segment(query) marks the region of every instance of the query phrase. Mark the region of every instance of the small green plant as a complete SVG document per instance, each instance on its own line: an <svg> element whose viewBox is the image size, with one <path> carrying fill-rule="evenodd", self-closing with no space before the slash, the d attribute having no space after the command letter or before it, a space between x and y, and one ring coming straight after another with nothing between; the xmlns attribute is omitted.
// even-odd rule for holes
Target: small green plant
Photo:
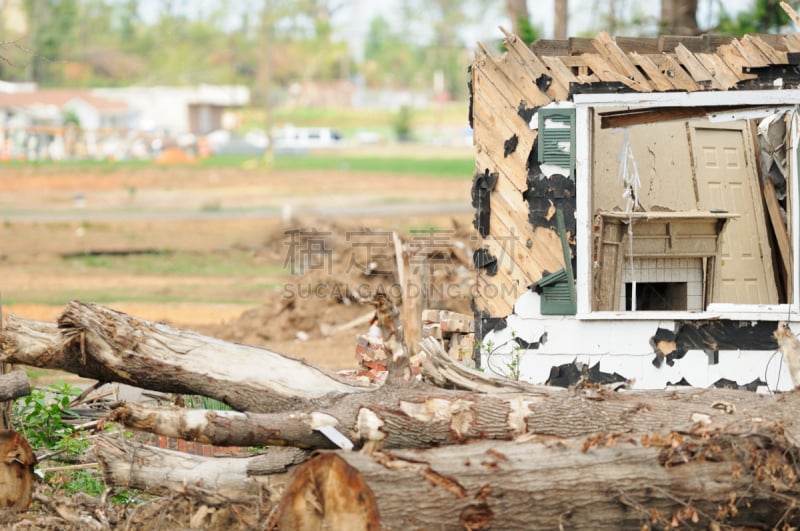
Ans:
<svg viewBox="0 0 800 531"><path fill-rule="evenodd" d="M518 381L520 378L520 376L521 347L517 344L512 348L511 360L507 364L508 373L508 377L513 380Z"/></svg>
<svg viewBox="0 0 800 531"><path fill-rule="evenodd" d="M64 416L77 416L74 412L70 411L68 407L73 397L78 396L81 390L66 383L62 383L43 388L34 388L31 394L15 402L12 417L12 427L25 437L34 449L57 450L70 450L69 445L75 431L74 427L64 421Z"/></svg>
<svg viewBox="0 0 800 531"><path fill-rule="evenodd" d="M495 346L493 341L491 340L478 344L479 353L486 353L486 365L489 370L494 373L501 376L518 381L521 375L521 362L522 348L514 339L515 335L512 331L512 340ZM510 360L506 363L503 370L495 365L493 367L493 357L497 354L499 349L509 344L509 342L513 342L513 345Z"/></svg>
<svg viewBox="0 0 800 531"><path fill-rule="evenodd" d="M515 344L512 348L511 359L506 365L508 372L508 378L518 381L520 377L521 346L516 341L516 334L512 329L512 340Z"/></svg>
<svg viewBox="0 0 800 531"><path fill-rule="evenodd" d="M65 421L68 417L80 418L69 407L74 397L80 395L81 389L66 383L61 383L33 389L30 395L16 401L12 411L12 427L18 432L23 435L38 455L45 454L56 455L66 461L82 456L89 449L89 442L77 428ZM70 493L81 491L94 496L100 496L106 488L96 470L79 469L52 472L45 477L45 481L52 487Z"/></svg>

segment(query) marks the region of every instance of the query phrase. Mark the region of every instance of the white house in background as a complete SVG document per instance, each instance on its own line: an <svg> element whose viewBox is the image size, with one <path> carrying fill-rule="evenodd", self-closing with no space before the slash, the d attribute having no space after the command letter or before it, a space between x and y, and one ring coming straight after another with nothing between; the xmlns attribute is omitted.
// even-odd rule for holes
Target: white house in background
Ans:
<svg viewBox="0 0 800 531"><path fill-rule="evenodd" d="M106 98L124 102L137 112L137 122L133 128L144 131L166 131L173 135L188 133L202 135L223 128L226 111L230 109L245 106L250 103L250 90L244 86L223 86L200 85L191 87L137 87L93 89L92 94Z"/></svg>
<svg viewBox="0 0 800 531"><path fill-rule="evenodd" d="M136 111L123 102L110 98L102 97L84 89L50 89L30 90L26 89L7 92L0 91L0 125L8 127L51 126L63 126L70 114L77 118L80 127L86 130L109 129L128 129L136 120Z"/></svg>
<svg viewBox="0 0 800 531"><path fill-rule="evenodd" d="M730 37L613 38L601 33L596 38L538 42L529 47L512 35L504 41L508 56L498 57L483 49L472 64L470 121L474 128L476 172L472 192L476 228L483 238L473 260L478 271L474 299L476 335L481 347L477 362L487 370L508 374L510 366L529 382L569 385L580 377L602 381L629 380L634 388L662 388L671 385L740 387L772 391L792 389L793 383L774 335L781 321L800 331L800 118L800 40L797 35L750 35L737 39Z"/></svg>

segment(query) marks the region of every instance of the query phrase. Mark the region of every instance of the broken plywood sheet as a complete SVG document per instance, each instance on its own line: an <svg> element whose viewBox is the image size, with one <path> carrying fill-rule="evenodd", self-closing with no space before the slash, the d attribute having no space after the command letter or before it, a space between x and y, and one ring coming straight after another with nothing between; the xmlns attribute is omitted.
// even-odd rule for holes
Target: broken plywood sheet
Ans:
<svg viewBox="0 0 800 531"><path fill-rule="evenodd" d="M504 42L510 56L514 58L517 62L527 73L533 85L540 88L548 98L548 100L563 100L567 98L570 87L562 85L558 79L554 77L547 67L520 38L509 33L501 27L501 29L506 35ZM548 103L548 102L539 103L542 105Z"/></svg>
<svg viewBox="0 0 800 531"><path fill-rule="evenodd" d="M634 126L629 129L629 140L639 170L640 186L637 192L641 207L645 210L694 210L698 208L694 190L692 162L690 157L688 136L685 125L681 122L663 122L663 123ZM619 164L617 157L623 145L624 136L621 131L610 129L600 129L601 116L596 115L594 124L592 172L592 209L606 211L625 210L627 201L623 195L625 188L619 177Z"/></svg>
<svg viewBox="0 0 800 531"><path fill-rule="evenodd" d="M746 53L744 49L731 44L727 44L719 47L717 51L718 59L726 65L733 73L736 77L738 81L757 78L756 74L748 74L743 72L745 68L760 66L766 66L758 64L761 62L756 58L752 64L741 52Z"/></svg>
<svg viewBox="0 0 800 531"><path fill-rule="evenodd" d="M673 85L669 78L665 75L654 61L647 56L641 55L633 51L630 55L631 61L645 72L650 79L651 82L657 91L666 91L673 90L680 87Z"/></svg>
<svg viewBox="0 0 800 531"><path fill-rule="evenodd" d="M572 83L579 83L578 79L559 57L544 56L540 58L545 63L552 74L561 84L567 87Z"/></svg>
<svg viewBox="0 0 800 531"><path fill-rule="evenodd" d="M714 78L720 88L727 90L735 86L742 78L738 75L732 69L722 58L715 54L698 53L694 55L698 60Z"/></svg>
<svg viewBox="0 0 800 531"><path fill-rule="evenodd" d="M686 70L695 82L702 84L707 83L711 84L711 88L720 89L723 87L691 51L682 44L675 47L676 59Z"/></svg>
<svg viewBox="0 0 800 531"><path fill-rule="evenodd" d="M534 108L549 103L550 99L537 88L519 69L514 67L505 54L501 59L488 55L484 55L473 67L473 75L474 93L478 95L481 91L478 87L482 87L487 82L492 84L498 93L490 98L500 106L504 101L509 108L516 110L522 105L526 108Z"/></svg>
<svg viewBox="0 0 800 531"><path fill-rule="evenodd" d="M528 157L536 137L536 131L531 130L528 123L529 117L520 116L520 102L515 103L505 98L503 91L484 72L474 71L473 78L476 89L472 101L472 113L476 144L480 150L479 155L489 157L495 164L490 166L484 161L479 162L478 171L488 168L493 172L493 165L504 166L511 164L514 168L520 168L524 175Z"/></svg>
<svg viewBox="0 0 800 531"><path fill-rule="evenodd" d="M787 63L788 59L786 51L776 49L760 36L756 35L745 35L741 40L746 44L750 44L757 48L766 58L768 64L783 64Z"/></svg>
<svg viewBox="0 0 800 531"><path fill-rule="evenodd" d="M475 305L478 312L484 311L490 316L506 316L513 313L514 305L511 301L515 292L518 298L524 292L524 288L515 288L505 283L500 279L480 273L476 282L476 288Z"/></svg>
<svg viewBox="0 0 800 531"><path fill-rule="evenodd" d="M670 54L663 54L661 55L647 55L647 58L653 61L670 80L673 85L679 90L683 90L689 92L700 90L702 88Z"/></svg>
<svg viewBox="0 0 800 531"><path fill-rule="evenodd" d="M610 36L606 33L600 32L594 40L593 45L600 55L608 62L615 67L617 72L637 85L639 91L648 92L654 90L647 79L631 60L626 53L621 50Z"/></svg>

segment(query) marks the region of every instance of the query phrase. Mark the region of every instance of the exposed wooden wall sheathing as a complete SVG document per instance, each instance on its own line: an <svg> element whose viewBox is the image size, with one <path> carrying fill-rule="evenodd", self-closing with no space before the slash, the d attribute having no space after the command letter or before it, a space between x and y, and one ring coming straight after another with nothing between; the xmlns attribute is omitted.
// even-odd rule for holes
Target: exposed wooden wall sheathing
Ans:
<svg viewBox="0 0 800 531"><path fill-rule="evenodd" d="M476 173L483 174L486 170L499 176L490 197L489 235L481 243L498 261L496 274L481 269L478 274L478 285L475 301L476 310L495 316L512 314L515 301L531 284L540 279L544 271L554 271L563 267L559 241L546 232L535 230L528 221L528 206L522 195L527 189L528 159L537 135L519 109L534 109L553 101L546 91L557 91L566 96L565 87L554 87L550 82L544 92L535 83L548 68L542 63L527 63L533 55L525 45L521 47L510 47L509 52L500 58L492 56L485 51L479 54L472 67L472 114L476 152ZM506 153L507 142L516 136L516 146L510 153Z"/></svg>

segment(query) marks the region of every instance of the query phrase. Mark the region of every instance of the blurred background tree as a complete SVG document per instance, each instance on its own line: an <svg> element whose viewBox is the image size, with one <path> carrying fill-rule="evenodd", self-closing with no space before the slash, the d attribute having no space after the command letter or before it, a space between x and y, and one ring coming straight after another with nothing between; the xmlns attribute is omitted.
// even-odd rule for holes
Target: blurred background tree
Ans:
<svg viewBox="0 0 800 531"><path fill-rule="evenodd" d="M30 80L45 86L94 86L215 83L248 85L257 93L264 87L265 65L270 64L273 85L285 88L297 83L354 80L368 87L434 91L437 98L466 98L466 69L476 45L468 38L491 19L508 26L528 43L543 35L544 13L529 10L532 3L525 0L393 0L388 8L368 20L359 17L364 4L356 0L284 0L272 2L269 17L264 19L264 0L242 0L234 3L220 0L0 0L0 15L5 26L7 61L0 65L0 78L13 81ZM734 15L727 12L728 3L717 0L661 0L660 8L643 15L642 5L625 0L571 0L554 0L547 20L554 22L548 37L565 38L569 13L589 12L600 30L626 35L691 34L706 31L733 33L772 31L788 23L776 0L750 0L754 7ZM698 26L697 14L700 7L720 13L713 28ZM264 50L264 20L270 20L270 46ZM9 27L14 7L23 14L24 21ZM352 32L360 32L363 50L353 48ZM488 45L497 45L498 36L489 38Z"/></svg>

